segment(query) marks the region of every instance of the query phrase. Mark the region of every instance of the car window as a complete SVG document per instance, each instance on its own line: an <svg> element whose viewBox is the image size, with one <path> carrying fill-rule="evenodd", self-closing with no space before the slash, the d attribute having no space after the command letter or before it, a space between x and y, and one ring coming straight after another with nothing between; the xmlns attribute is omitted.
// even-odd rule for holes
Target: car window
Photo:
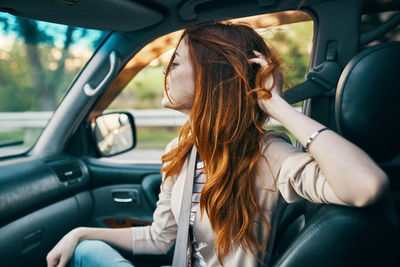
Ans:
<svg viewBox="0 0 400 267"><path fill-rule="evenodd" d="M107 32L83 29L77 27L48 23L1 13L0 18L0 144L0 156L6 156L25 152L35 143L74 78L92 55L96 47L106 36Z"/></svg>
<svg viewBox="0 0 400 267"><path fill-rule="evenodd" d="M107 108L106 112L118 110L128 110L134 115L137 132L137 144L134 150L116 156L110 159L126 160L130 162L160 162L164 148L171 140L179 135L180 128L186 120L185 114L172 110L164 109L160 103L163 96L164 78L162 71L169 61L180 36L179 31L164 39L165 45L160 47L170 46L169 50L149 62L125 87L122 92ZM265 16L257 16L235 20L233 22L246 22L254 26L258 32L281 56L286 83L286 89L304 81L308 68L312 46L313 30L313 21L304 12L296 11L291 11L293 16L299 15L306 16L306 21L282 25L274 17L269 20ZM282 131L286 131L291 138L293 143L297 140L275 121L271 121L267 127ZM140 54L150 53L162 49L151 49L151 43L137 55L136 64L139 60ZM295 103L296 107L301 110L301 103ZM161 38L153 42L160 42ZM135 61L135 58L130 61Z"/></svg>
<svg viewBox="0 0 400 267"><path fill-rule="evenodd" d="M392 11L386 12L380 12L376 13L364 14L361 16L360 31L362 34L370 31L374 29L391 18L391 17L398 12ZM392 41L400 41L400 25L398 25L379 38L365 45L361 48L364 48L382 43Z"/></svg>

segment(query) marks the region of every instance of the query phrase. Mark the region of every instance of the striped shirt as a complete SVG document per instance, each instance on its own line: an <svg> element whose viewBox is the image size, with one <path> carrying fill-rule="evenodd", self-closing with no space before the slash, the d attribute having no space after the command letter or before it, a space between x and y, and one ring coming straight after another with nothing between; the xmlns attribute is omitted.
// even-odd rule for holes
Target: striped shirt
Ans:
<svg viewBox="0 0 400 267"><path fill-rule="evenodd" d="M192 245L193 251L193 267L205 267L207 266L202 255L199 250L208 245L206 243L199 241L196 238L193 234L193 228L197 218L198 221L200 217L196 216L200 213L200 200L201 192L203 188L206 181L206 178L204 170L204 162L197 162L196 166L196 170L194 179L193 188L192 201L190 215L189 233L191 234Z"/></svg>

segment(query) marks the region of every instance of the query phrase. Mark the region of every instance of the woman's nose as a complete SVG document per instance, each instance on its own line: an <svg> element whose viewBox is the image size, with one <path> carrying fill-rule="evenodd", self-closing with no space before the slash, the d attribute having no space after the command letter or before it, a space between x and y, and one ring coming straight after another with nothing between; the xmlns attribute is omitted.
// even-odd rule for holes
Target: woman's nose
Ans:
<svg viewBox="0 0 400 267"><path fill-rule="evenodd" d="M168 67L164 67L162 71L162 72L165 76L167 68Z"/></svg>

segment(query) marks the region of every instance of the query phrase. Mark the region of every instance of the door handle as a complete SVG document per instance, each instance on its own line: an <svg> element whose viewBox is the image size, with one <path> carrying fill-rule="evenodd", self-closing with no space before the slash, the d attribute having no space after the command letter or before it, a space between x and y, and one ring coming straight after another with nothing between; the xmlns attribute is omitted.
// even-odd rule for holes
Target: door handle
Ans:
<svg viewBox="0 0 400 267"><path fill-rule="evenodd" d="M137 193L136 191L126 190L127 191L121 190L116 190L118 191L113 191L112 194L113 201L117 203L128 203L137 204Z"/></svg>
<svg viewBox="0 0 400 267"><path fill-rule="evenodd" d="M133 198L119 198L115 197L113 198L114 202L121 203L128 203L133 202Z"/></svg>

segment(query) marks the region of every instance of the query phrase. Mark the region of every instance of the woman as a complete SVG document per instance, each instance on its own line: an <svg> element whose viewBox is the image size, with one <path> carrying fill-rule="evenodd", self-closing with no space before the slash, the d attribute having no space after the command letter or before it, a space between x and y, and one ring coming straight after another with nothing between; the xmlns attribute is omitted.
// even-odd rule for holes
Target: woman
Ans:
<svg viewBox="0 0 400 267"><path fill-rule="evenodd" d="M194 266L255 266L266 260L273 241L268 237L273 236L280 210L277 205L279 193L288 202L294 202L304 198L315 203L331 203L361 207L375 202L388 188L388 178L366 153L334 132L292 108L281 96L282 83L279 61L256 32L248 26L217 23L209 23L190 27L185 30L177 48L166 70L164 106L186 113L190 118L182 129L179 138L169 144L163 157L163 183L152 226L121 229L78 228L68 233L47 255L48 266L64 266L72 256L74 265L89 264L111 266L112 261L119 261L122 266L133 266L107 244L136 253L166 253L175 241L186 168L185 160L191 147L195 145L198 151L197 173L195 177L190 227L192 239ZM296 151L285 134L261 129L269 117L273 117L289 130L309 152ZM94 239L99 241L81 241Z"/></svg>

